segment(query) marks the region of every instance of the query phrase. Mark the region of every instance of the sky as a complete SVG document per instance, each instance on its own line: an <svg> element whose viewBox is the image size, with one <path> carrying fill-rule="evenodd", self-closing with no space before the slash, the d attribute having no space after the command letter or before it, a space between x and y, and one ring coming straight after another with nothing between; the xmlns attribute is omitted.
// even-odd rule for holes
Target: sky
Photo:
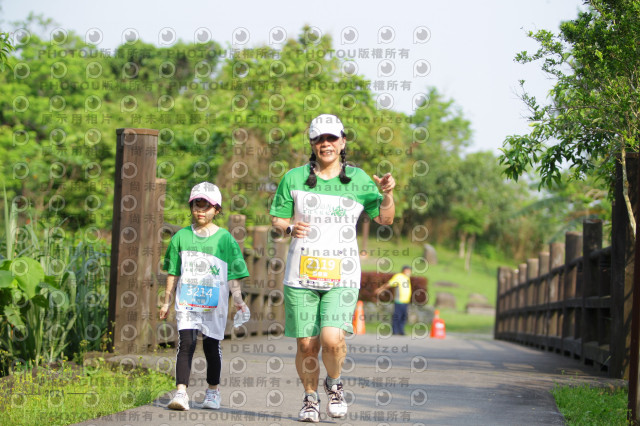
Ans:
<svg viewBox="0 0 640 426"><path fill-rule="evenodd" d="M328 0L319 2L279 1L258 2L186 0L180 1L157 0L152 2L115 0L107 2L92 2L85 0L0 0L0 29L13 32L12 22L24 20L31 11L53 19L64 31L72 31L84 37L94 36L99 48L113 50L124 41L124 34L133 34L146 42L167 47L177 40L194 41L196 36L208 37L227 48L247 48L268 45L277 48L288 38L298 38L304 25L311 25L313 32L332 35L335 56L348 58L366 78L372 81L380 107L410 113L416 101L433 86L447 99L452 99L471 124L473 132L470 151L491 151L497 154L507 135L528 133L527 110L518 96L520 92L518 81L523 78L530 93L544 97L553 84L540 70L540 64L523 65L514 62L515 55L522 50L534 51L538 45L527 36L528 31L546 29L557 33L560 22L575 18L583 6L580 0L489 0L481 2L468 0L380 1L356 2Z"/></svg>

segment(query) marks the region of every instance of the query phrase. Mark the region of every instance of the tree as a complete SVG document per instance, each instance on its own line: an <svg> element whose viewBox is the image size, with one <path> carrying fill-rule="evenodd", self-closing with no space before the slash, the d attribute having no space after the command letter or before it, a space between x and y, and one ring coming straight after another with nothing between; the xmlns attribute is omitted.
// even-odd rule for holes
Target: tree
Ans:
<svg viewBox="0 0 640 426"><path fill-rule="evenodd" d="M640 44L636 43L640 36L640 2L628 0L590 0L588 10L579 13L577 19L561 23L559 35L543 30L528 35L540 43L540 48L533 55L523 51L515 57L521 64L543 59L542 70L557 81L550 93L550 103L542 106L534 96L524 91L521 98L529 108L532 131L527 135L512 135L505 140L500 161L505 167L506 175L517 180L530 166L536 166L541 178L541 186L550 186L562 180L564 164L569 167L571 179L583 179L591 173L601 178L613 189L615 162L619 160L622 164L625 200L634 236L635 222L628 195L628 181L626 175L626 160L628 151L637 151L640 134L639 122L640 106Z"/></svg>
<svg viewBox="0 0 640 426"><path fill-rule="evenodd" d="M427 94L429 100L417 108L412 119L413 124L412 167L409 188L413 208L407 211L405 222L405 231L410 232L409 228L418 225L427 225L429 232L439 242L450 238L448 227L443 225L451 216L451 207L462 198L460 194L463 190L460 184L461 152L471 144L470 124L453 100L444 98L435 88L430 88Z"/></svg>
<svg viewBox="0 0 640 426"><path fill-rule="evenodd" d="M11 52L15 50L15 48L12 43L10 39L10 34L4 32L0 32L0 72L3 72L6 68L6 66L10 66L9 61L9 56Z"/></svg>

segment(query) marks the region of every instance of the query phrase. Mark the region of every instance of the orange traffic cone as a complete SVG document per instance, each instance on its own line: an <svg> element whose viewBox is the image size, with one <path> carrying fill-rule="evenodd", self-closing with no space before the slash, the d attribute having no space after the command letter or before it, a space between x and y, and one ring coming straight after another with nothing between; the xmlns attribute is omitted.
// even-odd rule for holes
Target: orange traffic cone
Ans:
<svg viewBox="0 0 640 426"><path fill-rule="evenodd" d="M444 339L446 335L445 325L445 321L439 317L439 310L435 310L435 315L432 323L430 335L431 338Z"/></svg>
<svg viewBox="0 0 640 426"><path fill-rule="evenodd" d="M358 301L354 314L353 321L353 334L365 334L365 318L363 305L363 301Z"/></svg>

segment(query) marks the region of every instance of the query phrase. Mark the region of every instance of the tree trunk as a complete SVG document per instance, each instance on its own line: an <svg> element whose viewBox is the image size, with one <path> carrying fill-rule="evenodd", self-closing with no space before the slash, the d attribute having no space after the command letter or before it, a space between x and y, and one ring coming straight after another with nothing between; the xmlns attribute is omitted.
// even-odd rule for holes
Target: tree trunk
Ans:
<svg viewBox="0 0 640 426"><path fill-rule="evenodd" d="M465 256L465 246L467 238L467 234L465 233L461 233L460 238L458 256L462 260Z"/></svg>
<svg viewBox="0 0 640 426"><path fill-rule="evenodd" d="M471 256L476 237L476 235L475 234L471 234L468 239L467 244L467 250L465 260L465 271L469 272L470 270Z"/></svg>
<svg viewBox="0 0 640 426"><path fill-rule="evenodd" d="M629 183L627 173L625 144L623 140L621 147L621 159L623 184L622 186L623 192L623 196L627 210L629 221L631 228L631 234L635 242L636 235L636 223L634 215L629 196Z"/></svg>

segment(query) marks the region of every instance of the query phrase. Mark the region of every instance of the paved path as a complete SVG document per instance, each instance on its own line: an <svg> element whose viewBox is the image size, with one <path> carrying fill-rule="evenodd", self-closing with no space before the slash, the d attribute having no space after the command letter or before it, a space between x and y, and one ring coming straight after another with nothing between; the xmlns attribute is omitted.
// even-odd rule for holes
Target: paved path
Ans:
<svg viewBox="0 0 640 426"><path fill-rule="evenodd" d="M606 383L621 385L622 381L610 380L603 374L568 357L480 336L448 335L443 341L419 336L392 336L384 338L368 334L352 336L348 341L348 355L343 374L347 401L350 405L347 418L343 420L328 419L325 413L326 395L321 389L321 423L349 425L409 423L415 425L499 425L564 424L563 420L549 391L556 383ZM260 336L223 342L222 407L218 412L200 408L206 386L203 354L199 342L192 372L193 384L188 388L193 407L188 412L178 412L166 409L169 398L165 395L152 404L87 422L81 425L199 425L208 424L251 425L297 425L297 414L302 404L302 387L298 382L294 364L295 340L281 336ZM148 366L161 366L173 373L171 363L175 357L175 350L162 354L142 357L141 362ZM128 363L135 362L138 357L121 356L112 359ZM326 374L322 366L321 379Z"/></svg>

